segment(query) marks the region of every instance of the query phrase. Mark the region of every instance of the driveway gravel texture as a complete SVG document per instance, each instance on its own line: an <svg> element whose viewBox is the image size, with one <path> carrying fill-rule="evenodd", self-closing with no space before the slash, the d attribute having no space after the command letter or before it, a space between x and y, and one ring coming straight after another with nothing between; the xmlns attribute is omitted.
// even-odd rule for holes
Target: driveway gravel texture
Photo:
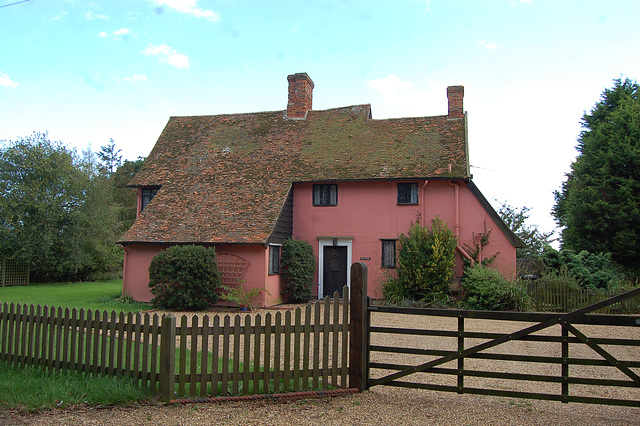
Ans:
<svg viewBox="0 0 640 426"><path fill-rule="evenodd" d="M640 408L533 400L452 393L384 386L377 386L363 393L339 397L285 401L263 400L244 402L199 403L164 405L157 403L119 407L99 407L81 406L36 412L0 411L0 425L52 424L61 425L120 425L125 424L160 425L237 424L257 425L378 424L470 425L640 425ZM373 324L398 327L455 330L458 319L375 313L371 316ZM467 359L465 369L559 375L559 365ZM455 338L372 334L372 344L417 348L454 349L457 344ZM518 391L559 393L559 384L555 384L476 378L464 378L466 386ZM490 349L494 353L530 354L560 357L560 347L556 344L516 341ZM571 385L569 394L640 400L640 389ZM575 326L589 337L611 337L640 340L640 327ZM466 320L465 331L487 331L503 333L516 331L532 324L482 320ZM417 355L403 355L373 352L371 361L415 365L433 358ZM602 368L571 366L572 375L628 379L613 367ZM407 377L408 381L455 385L456 377L421 373ZM617 347L607 346L606 350L624 360L640 360L640 346ZM570 345L570 356L598 359L599 355L583 345ZM559 326L535 333L560 335ZM380 377L389 371L372 370L371 377ZM468 339L464 342L467 347L482 342ZM454 368L456 364L452 363L445 366Z"/></svg>

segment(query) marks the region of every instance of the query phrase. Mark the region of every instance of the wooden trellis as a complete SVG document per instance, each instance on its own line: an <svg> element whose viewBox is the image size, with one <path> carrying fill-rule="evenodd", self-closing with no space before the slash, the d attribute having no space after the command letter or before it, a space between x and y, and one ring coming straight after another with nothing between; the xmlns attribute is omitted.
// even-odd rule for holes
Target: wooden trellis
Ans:
<svg viewBox="0 0 640 426"><path fill-rule="evenodd" d="M0 287L10 286L29 285L29 264L26 262L20 262L3 257L0 263L1 270L0 277Z"/></svg>

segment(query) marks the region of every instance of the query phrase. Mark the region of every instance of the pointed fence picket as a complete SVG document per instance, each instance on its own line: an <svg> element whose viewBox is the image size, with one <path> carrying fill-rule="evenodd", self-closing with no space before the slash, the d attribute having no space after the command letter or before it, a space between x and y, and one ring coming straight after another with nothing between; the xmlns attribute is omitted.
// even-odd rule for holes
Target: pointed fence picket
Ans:
<svg viewBox="0 0 640 426"><path fill-rule="evenodd" d="M50 370L72 370L80 373L130 377L142 386L162 395L163 400L200 397L316 390L346 387L348 374L349 292L345 286L342 300L336 291L333 297L295 309L274 312L228 315L181 316L122 313L18 304L0 304L0 361L19 367L36 366Z"/></svg>
<svg viewBox="0 0 640 426"><path fill-rule="evenodd" d="M533 300L535 311L540 312L569 312L616 296L631 289L617 288L619 289L601 289L573 288L566 285L553 285L538 283L530 290L530 294ZM596 312L603 314L635 314L640 312L640 295L605 307Z"/></svg>
<svg viewBox="0 0 640 426"><path fill-rule="evenodd" d="M342 305L337 294L332 298L291 310L244 315L205 316L201 317L182 315L176 321L176 367L173 379L177 385L175 395L163 395L164 398L188 398L245 394L274 393L328 389L346 386L348 371L348 295ZM169 380L167 369L161 368L160 382ZM170 327L168 316L164 321L161 328Z"/></svg>
<svg viewBox="0 0 640 426"><path fill-rule="evenodd" d="M141 385L156 390L159 377L158 364L160 329L160 319L158 315L141 314L129 315L125 321L124 313L120 314L80 309L65 309L38 305L14 304L3 303L0 307L0 360L17 367L38 366L51 370L72 370L86 374L123 375L139 380Z"/></svg>

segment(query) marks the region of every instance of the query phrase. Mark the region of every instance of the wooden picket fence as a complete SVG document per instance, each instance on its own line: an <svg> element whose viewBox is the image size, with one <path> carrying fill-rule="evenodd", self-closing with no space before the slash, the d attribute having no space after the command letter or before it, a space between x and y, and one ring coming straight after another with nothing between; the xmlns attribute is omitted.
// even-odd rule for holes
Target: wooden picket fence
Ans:
<svg viewBox="0 0 640 426"><path fill-rule="evenodd" d="M569 312L610 298L622 293L628 289L615 290L607 289L595 289L572 288L565 286L537 284L531 289L530 293L533 299L535 311L540 312ZM634 297L615 304L607 306L597 311L598 313L607 314L632 314L640 312L640 297Z"/></svg>
<svg viewBox="0 0 640 426"><path fill-rule="evenodd" d="M130 314L4 303L0 308L0 360L16 366L38 366L52 370L72 370L87 374L130 377L153 392L159 393L164 401L181 398L323 390L348 386L349 317L348 289L344 288L344 300L336 292L333 297L292 310L252 314L212 315L184 315Z"/></svg>

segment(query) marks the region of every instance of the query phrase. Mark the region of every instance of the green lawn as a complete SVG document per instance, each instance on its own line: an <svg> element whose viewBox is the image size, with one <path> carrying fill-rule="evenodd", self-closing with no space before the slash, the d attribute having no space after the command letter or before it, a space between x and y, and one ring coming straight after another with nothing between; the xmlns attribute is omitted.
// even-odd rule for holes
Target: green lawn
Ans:
<svg viewBox="0 0 640 426"><path fill-rule="evenodd" d="M33 284L25 286L0 287L0 303L22 303L60 307L95 309L112 311L137 312L141 310L147 310L151 308L150 304L134 302L130 303L123 303L120 298L122 291L122 280L110 280L108 281L77 283Z"/></svg>
<svg viewBox="0 0 640 426"><path fill-rule="evenodd" d="M36 367L17 368L9 365L4 362L0 362L0 409L11 409L34 410L68 406L80 404L97 405L105 405L124 404L152 399L153 395L147 390L140 387L131 379L120 377L110 377L87 375L73 371L49 371Z"/></svg>

